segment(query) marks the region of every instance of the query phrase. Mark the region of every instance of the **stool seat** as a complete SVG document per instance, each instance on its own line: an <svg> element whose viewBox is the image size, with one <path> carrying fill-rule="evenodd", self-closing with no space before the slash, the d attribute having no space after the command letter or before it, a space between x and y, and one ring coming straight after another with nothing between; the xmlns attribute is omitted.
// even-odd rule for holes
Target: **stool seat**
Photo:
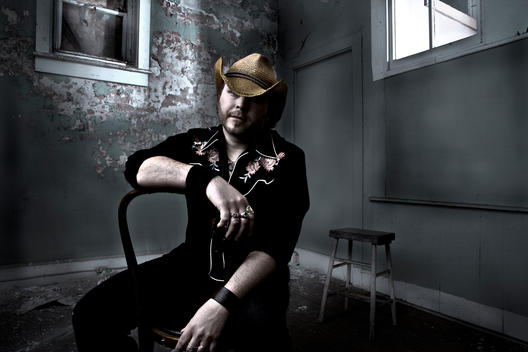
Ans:
<svg viewBox="0 0 528 352"><path fill-rule="evenodd" d="M340 229L334 229L329 231L329 236L333 238L337 238L349 240L355 240L365 242L367 242L378 245L387 244L395 240L395 233L391 232L385 232L365 229L351 228L344 228Z"/></svg>
<svg viewBox="0 0 528 352"><path fill-rule="evenodd" d="M333 269L342 266L346 266L347 272L345 284L346 291L345 298L345 309L348 309L348 299L352 281L352 266L358 266L370 269L370 321L369 338L371 341L374 337L375 314L376 308L376 280L378 276L387 275L389 280L390 297L393 325L396 325L396 311L394 285L392 273L392 262L390 250L390 244L395 238L395 233L348 227L347 228L333 229L329 231L329 236L335 240L334 245L329 261L328 269L323 292L320 311L318 320L322 323ZM367 242L371 247L371 263L358 260L353 260L352 255L353 241ZM377 245L385 246L387 270L377 271L376 264ZM348 254L347 258L341 258L336 256L340 239L348 241Z"/></svg>

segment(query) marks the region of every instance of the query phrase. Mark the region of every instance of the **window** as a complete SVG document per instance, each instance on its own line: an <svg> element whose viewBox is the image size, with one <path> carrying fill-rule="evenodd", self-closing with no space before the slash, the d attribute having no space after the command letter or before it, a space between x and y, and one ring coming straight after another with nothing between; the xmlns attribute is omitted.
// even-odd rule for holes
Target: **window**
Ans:
<svg viewBox="0 0 528 352"><path fill-rule="evenodd" d="M128 9L124 7L124 1L112 4L101 4L111 6L111 8L101 7L96 0L80 2L69 0L58 0L56 8L54 22L55 27L54 36L54 49L61 53L77 55L81 54L118 62L125 61L126 53L126 41L122 39L130 34L131 30L125 27L128 17ZM134 57L127 57L127 62L132 62Z"/></svg>
<svg viewBox="0 0 528 352"><path fill-rule="evenodd" d="M387 32L393 43L389 46L389 60L396 60L478 34L475 7L475 0L387 0L387 4L389 20L387 22Z"/></svg>
<svg viewBox="0 0 528 352"><path fill-rule="evenodd" d="M148 85L150 22L150 0L37 0L37 27L35 61L35 71L44 72L144 86Z"/></svg>
<svg viewBox="0 0 528 352"><path fill-rule="evenodd" d="M481 0L371 0L372 28L372 67L374 80L430 65L528 37L528 31L525 15L528 10L528 0L511 0L507 5L501 2Z"/></svg>

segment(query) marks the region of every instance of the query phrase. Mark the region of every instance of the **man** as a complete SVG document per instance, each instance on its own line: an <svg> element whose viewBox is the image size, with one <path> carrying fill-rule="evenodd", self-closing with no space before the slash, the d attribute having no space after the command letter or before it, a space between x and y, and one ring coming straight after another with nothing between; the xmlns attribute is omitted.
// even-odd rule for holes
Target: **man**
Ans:
<svg viewBox="0 0 528 352"><path fill-rule="evenodd" d="M287 265L299 236L302 220L309 206L304 156L302 150L282 138L272 129L280 118L285 103L287 88L285 82L277 80L269 60L260 54L252 54L236 62L224 75L221 58L215 64L215 81L217 90L219 126L207 129L195 129L171 137L153 148L136 152L127 161L125 176L134 188L162 188L184 193L187 201L188 219L185 242L168 254L140 266L150 319L158 324L169 325L183 331L175 351L215 351L223 342L240 351L288 351L290 346L286 323L289 272ZM73 321L79 351L123 350L136 348L127 334L135 327L133 311L133 292L126 270L109 279L88 293L75 307ZM225 241L215 240L210 234L225 231ZM212 219L217 219L212 232Z"/></svg>

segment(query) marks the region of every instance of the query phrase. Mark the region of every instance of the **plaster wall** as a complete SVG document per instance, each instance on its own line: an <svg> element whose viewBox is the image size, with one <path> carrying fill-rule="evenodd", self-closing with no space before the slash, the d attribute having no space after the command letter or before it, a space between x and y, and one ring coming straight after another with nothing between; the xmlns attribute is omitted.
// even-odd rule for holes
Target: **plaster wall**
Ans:
<svg viewBox="0 0 528 352"><path fill-rule="evenodd" d="M122 175L127 156L137 149L152 146L170 135L194 127L216 124L216 101L213 76L213 63L222 55L227 65L252 52L260 52L275 60L277 53L277 3L273 0L194 0L152 0L150 64L151 70L148 87L131 86L34 72L33 52L35 45L35 1L8 1L3 1L0 10L0 112L0 151L2 159L0 174L0 265L25 265L33 263L59 262L89 258L122 255L117 225L117 204L129 187ZM158 195L131 206L130 213L135 223L132 228L138 253L156 252L182 241L186 215L182 196ZM152 220L151 226L147 225L140 220Z"/></svg>

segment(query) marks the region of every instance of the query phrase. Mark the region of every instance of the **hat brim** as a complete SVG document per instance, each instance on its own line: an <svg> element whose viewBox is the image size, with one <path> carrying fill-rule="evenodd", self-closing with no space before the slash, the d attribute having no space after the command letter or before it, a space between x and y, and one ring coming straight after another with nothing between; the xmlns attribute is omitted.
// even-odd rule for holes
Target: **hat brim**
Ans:
<svg viewBox="0 0 528 352"><path fill-rule="evenodd" d="M282 79L268 88L264 88L252 81L241 77L227 77L223 72L223 62L221 57L216 62L214 68L215 81L217 93L217 97L219 98L223 89L224 84L228 86L230 90L239 96L250 97L256 97L270 92L274 92L274 94L283 95L287 94L287 85Z"/></svg>

